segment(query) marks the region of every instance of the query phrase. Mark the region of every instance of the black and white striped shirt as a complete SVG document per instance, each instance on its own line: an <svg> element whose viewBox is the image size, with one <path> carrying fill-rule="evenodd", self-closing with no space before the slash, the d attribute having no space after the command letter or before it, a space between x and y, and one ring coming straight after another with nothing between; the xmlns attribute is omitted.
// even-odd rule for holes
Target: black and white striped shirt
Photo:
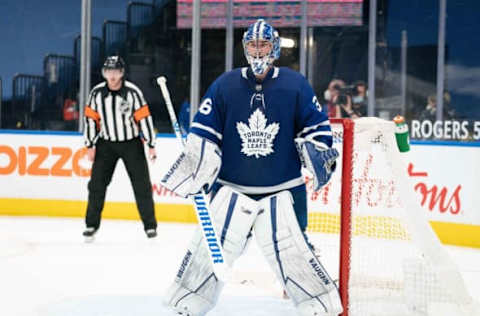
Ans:
<svg viewBox="0 0 480 316"><path fill-rule="evenodd" d="M99 137L112 142L120 142L130 140L139 136L141 131L142 135L149 147L153 148L155 145L155 135L153 125L153 121L147 104L140 89L132 83L125 80L121 89L117 91L111 91L108 87L106 82L102 82L94 87L91 92L85 110L84 130L85 144L88 148L94 146Z"/></svg>

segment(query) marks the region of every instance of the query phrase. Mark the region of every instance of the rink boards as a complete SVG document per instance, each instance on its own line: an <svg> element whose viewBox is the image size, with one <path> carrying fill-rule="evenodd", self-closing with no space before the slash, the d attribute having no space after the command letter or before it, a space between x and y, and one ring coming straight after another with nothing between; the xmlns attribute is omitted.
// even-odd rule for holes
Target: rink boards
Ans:
<svg viewBox="0 0 480 316"><path fill-rule="evenodd" d="M77 133L45 133L18 131L0 131L0 215L33 216L55 216L84 217L86 208L87 188L91 165L86 158L83 146L83 138ZM476 193L480 185L480 148L479 144L445 142L441 143L417 142L412 145L409 167L405 171L413 181L412 196L416 198L442 241L451 244L480 247L480 194ZM160 179L181 149L175 140L171 135L157 135L157 161L150 168L157 220L179 222L195 222L195 216L190 201L178 197L159 185ZM105 208L103 214L104 218L135 219L139 218L134 201L133 191L123 164L119 162L111 183L108 189ZM319 213L322 207L321 194L316 195L309 193L309 211Z"/></svg>

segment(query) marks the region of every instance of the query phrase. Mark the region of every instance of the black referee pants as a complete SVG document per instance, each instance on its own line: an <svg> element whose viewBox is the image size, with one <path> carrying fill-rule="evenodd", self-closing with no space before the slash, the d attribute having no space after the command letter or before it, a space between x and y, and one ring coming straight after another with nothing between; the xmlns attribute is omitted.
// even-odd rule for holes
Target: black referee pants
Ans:
<svg viewBox="0 0 480 316"><path fill-rule="evenodd" d="M100 225L101 215L104 205L107 186L110 184L118 159L122 159L124 163L133 188L137 206L145 230L158 227L155 217L152 188L142 141L138 138L123 142L112 142L104 140L100 138L97 142L96 147L96 152L92 168L90 180L87 187L89 191L86 218L86 226L98 229Z"/></svg>

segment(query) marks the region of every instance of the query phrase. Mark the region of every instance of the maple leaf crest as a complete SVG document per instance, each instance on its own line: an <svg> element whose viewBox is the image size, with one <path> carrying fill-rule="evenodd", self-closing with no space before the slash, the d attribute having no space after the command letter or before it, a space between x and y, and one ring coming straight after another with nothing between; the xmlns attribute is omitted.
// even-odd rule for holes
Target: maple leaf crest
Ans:
<svg viewBox="0 0 480 316"><path fill-rule="evenodd" d="M260 158L260 156L266 156L274 152L273 147L273 142L278 132L280 127L279 123L272 123L267 126L267 119L260 109L257 109L250 117L248 120L248 125L242 122L237 122L236 127L242 141L242 147L241 152L248 156L255 156L255 158Z"/></svg>

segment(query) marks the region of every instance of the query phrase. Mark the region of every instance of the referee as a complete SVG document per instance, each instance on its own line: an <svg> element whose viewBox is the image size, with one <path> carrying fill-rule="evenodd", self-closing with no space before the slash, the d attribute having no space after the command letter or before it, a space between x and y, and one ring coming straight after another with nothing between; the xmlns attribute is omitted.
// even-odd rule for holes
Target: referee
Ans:
<svg viewBox="0 0 480 316"><path fill-rule="evenodd" d="M123 160L129 177L132 184L137 205L144 227L145 232L148 238L153 238L157 236L157 223L155 217L151 183L142 138L148 146L148 157L152 162L156 159L155 144L155 136L152 118L147 104L140 89L132 83L124 79L125 65L121 57L117 56L108 56L101 71L105 81L92 88L85 110L84 131L85 143L89 160L93 162L90 180L88 184L88 202L86 216L86 229L83 233L87 242L92 241L100 225L107 187L111 181L115 167L119 159Z"/></svg>

